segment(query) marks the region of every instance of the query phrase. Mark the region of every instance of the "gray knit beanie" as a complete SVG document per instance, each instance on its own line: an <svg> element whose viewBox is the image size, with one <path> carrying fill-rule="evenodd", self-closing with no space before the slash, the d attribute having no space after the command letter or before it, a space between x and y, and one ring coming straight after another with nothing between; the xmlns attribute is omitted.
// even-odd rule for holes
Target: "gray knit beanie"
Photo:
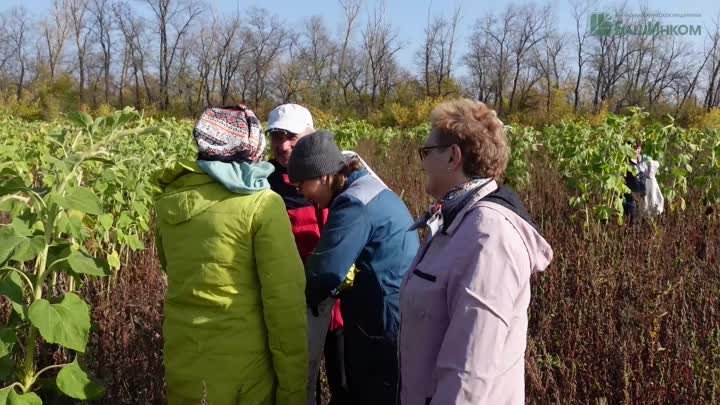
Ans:
<svg viewBox="0 0 720 405"><path fill-rule="evenodd" d="M346 160L338 147L334 141L334 133L327 131L318 131L314 133L303 137L296 143L290 158L288 165L288 174L291 182L299 182L327 175L334 175L344 167Z"/></svg>

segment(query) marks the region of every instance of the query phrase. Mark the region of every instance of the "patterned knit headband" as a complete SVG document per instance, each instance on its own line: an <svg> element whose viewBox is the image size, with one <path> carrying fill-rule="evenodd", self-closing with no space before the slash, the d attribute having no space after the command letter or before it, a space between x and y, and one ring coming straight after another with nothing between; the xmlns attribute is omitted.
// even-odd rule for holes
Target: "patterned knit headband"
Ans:
<svg viewBox="0 0 720 405"><path fill-rule="evenodd" d="M263 160L265 149L265 139L260 122L252 111L243 105L229 107L209 108L203 112L192 133L197 143L199 153L198 160L222 161L227 162L243 162L254 163Z"/></svg>

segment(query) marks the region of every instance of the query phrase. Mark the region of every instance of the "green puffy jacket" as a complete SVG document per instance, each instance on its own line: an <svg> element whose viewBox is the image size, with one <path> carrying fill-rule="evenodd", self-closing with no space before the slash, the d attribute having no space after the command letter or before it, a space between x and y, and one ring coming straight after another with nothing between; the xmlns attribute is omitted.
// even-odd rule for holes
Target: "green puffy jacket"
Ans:
<svg viewBox="0 0 720 405"><path fill-rule="evenodd" d="M209 405L303 405L306 399L307 359L305 280L303 266L295 245L283 200L271 190L265 190L246 195L234 194L202 172L196 164L188 161L164 172L158 179L164 190L156 201L158 232L158 248L168 280L164 326L164 363L169 405L199 405L203 397Z"/></svg>

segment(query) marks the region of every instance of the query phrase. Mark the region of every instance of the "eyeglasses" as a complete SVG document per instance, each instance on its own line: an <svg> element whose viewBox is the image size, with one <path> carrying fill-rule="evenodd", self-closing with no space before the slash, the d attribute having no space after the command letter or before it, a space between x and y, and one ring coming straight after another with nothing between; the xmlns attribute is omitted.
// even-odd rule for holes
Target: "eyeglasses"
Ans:
<svg viewBox="0 0 720 405"><path fill-rule="evenodd" d="M418 150L419 155L422 162L425 158L426 158L430 151L434 149L438 149L447 148L452 146L456 144L447 144L445 145L439 145L427 146L419 147Z"/></svg>
<svg viewBox="0 0 720 405"><path fill-rule="evenodd" d="M297 134L294 133L286 130L280 129L272 129L267 131L267 132L270 137L274 137L286 139L291 139L297 137Z"/></svg>

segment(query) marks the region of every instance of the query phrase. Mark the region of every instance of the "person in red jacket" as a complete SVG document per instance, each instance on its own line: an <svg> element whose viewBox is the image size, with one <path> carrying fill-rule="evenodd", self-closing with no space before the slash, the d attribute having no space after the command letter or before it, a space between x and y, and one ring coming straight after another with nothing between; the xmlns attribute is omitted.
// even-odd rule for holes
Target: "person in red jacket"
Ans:
<svg viewBox="0 0 720 405"><path fill-rule="evenodd" d="M287 167L293 148L299 139L314 132L314 126L311 114L306 108L296 104L284 104L273 109L269 115L267 132L270 138L273 157L270 161L276 169L268 178L272 190L283 198L290 220L297 247L303 262L311 255L319 241L322 228L328 218L328 210L319 208L305 198L289 181ZM332 398L330 404L335 405L342 405L347 402L347 385L344 367L343 322L340 313L340 301L328 300L325 311L321 313L308 312L309 362L308 405L320 404L319 377L320 361L324 348L326 370Z"/></svg>

